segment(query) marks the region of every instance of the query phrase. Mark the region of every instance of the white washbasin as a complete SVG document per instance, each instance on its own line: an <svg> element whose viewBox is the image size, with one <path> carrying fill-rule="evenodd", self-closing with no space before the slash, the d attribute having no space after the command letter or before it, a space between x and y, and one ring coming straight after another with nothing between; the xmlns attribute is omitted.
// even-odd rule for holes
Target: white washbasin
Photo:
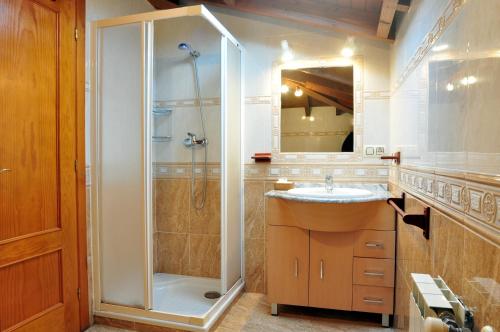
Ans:
<svg viewBox="0 0 500 332"><path fill-rule="evenodd" d="M314 198L324 198L341 199L360 198L367 197L372 195L371 191L365 189L349 188L335 188L330 192L326 191L326 187L305 187L301 188L294 188L287 191L287 193L294 195L298 195L303 196Z"/></svg>

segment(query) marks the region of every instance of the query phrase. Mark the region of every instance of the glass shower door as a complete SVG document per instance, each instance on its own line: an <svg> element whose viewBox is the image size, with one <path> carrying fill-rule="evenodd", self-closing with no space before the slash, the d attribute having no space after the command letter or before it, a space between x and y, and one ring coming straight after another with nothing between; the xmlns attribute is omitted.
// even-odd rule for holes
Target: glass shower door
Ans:
<svg viewBox="0 0 500 332"><path fill-rule="evenodd" d="M96 284L102 303L117 304L132 307L144 308L148 307L146 294L148 278L146 272L148 261L146 237L147 227L149 181L148 152L148 117L145 104L146 87L144 58L146 53L145 43L146 24L135 23L97 28L95 36L97 40L94 63L97 69L94 89L96 110L93 123L95 134L93 161L95 167L93 179L95 182L93 194L97 221L100 283Z"/></svg>
<svg viewBox="0 0 500 332"><path fill-rule="evenodd" d="M223 213L222 220L223 227L222 246L223 250L222 255L222 294L228 291L242 278L242 247L243 243L242 230L243 200L242 169L242 86L241 49L225 36L222 40L223 83L224 87L222 99L223 105L223 136L222 141L224 146L223 161L223 192L224 198L222 203L227 205L222 208Z"/></svg>

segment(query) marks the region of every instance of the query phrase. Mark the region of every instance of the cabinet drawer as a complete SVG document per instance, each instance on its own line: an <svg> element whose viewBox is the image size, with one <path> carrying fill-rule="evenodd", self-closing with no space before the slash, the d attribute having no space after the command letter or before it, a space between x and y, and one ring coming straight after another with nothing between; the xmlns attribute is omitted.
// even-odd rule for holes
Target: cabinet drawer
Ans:
<svg viewBox="0 0 500 332"><path fill-rule="evenodd" d="M369 286L353 285L353 310L356 311L377 313L388 314L393 314L393 297L394 289L391 287L379 287Z"/></svg>
<svg viewBox="0 0 500 332"><path fill-rule="evenodd" d="M394 258L395 252L395 231L380 231L366 230L362 231L356 232L356 236L354 248L354 256L361 257L386 258Z"/></svg>
<svg viewBox="0 0 500 332"><path fill-rule="evenodd" d="M353 284L360 285L392 287L394 286L394 259L363 258L355 257L353 264Z"/></svg>

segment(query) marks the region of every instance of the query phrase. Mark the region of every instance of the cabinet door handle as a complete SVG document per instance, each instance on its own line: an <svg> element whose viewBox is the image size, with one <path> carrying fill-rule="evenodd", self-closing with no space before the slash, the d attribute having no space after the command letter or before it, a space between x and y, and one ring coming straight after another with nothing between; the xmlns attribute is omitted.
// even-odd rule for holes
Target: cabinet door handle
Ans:
<svg viewBox="0 0 500 332"><path fill-rule="evenodd" d="M384 248L384 244L380 242L365 242L365 246L369 248L378 248L376 249L380 248L380 249Z"/></svg>
<svg viewBox="0 0 500 332"><path fill-rule="evenodd" d="M382 305L384 302L382 298L376 298L364 297L363 300L366 303L371 304Z"/></svg>
<svg viewBox="0 0 500 332"><path fill-rule="evenodd" d="M384 272L368 271L365 270L364 273L365 276L376 277L384 277L385 273Z"/></svg>
<svg viewBox="0 0 500 332"><path fill-rule="evenodd" d="M11 172L12 170L13 169L3 168L1 169L0 170L0 174L3 173Z"/></svg>
<svg viewBox="0 0 500 332"><path fill-rule="evenodd" d="M324 264L323 260L320 260L320 279L323 280L324 278Z"/></svg>
<svg viewBox="0 0 500 332"><path fill-rule="evenodd" d="M295 278L298 278L298 258L295 258L295 269L294 274Z"/></svg>

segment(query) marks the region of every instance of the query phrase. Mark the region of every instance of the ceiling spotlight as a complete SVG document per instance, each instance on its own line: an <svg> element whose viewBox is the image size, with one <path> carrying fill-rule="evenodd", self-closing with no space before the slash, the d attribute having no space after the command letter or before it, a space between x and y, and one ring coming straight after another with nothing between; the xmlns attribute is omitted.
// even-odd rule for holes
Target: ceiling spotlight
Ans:
<svg viewBox="0 0 500 332"><path fill-rule="evenodd" d="M302 88L301 90L299 87L297 87L294 93L295 96L297 97L301 97L303 94Z"/></svg>
<svg viewBox="0 0 500 332"><path fill-rule="evenodd" d="M284 83L281 87L281 93L285 94L289 92L289 87L285 84Z"/></svg>
<svg viewBox="0 0 500 332"><path fill-rule="evenodd" d="M303 120L305 120L306 119L306 115L304 115L300 118Z"/></svg>
<svg viewBox="0 0 500 332"><path fill-rule="evenodd" d="M315 121L315 117L314 116L310 116L309 119L310 122L314 122Z"/></svg>
<svg viewBox="0 0 500 332"><path fill-rule="evenodd" d="M282 54L281 58L283 62L286 62L292 60L294 56L292 51L288 44L287 40L282 40L281 42Z"/></svg>
<svg viewBox="0 0 500 332"><path fill-rule="evenodd" d="M353 56L354 54L354 52L352 48L348 47L344 47L341 51L341 55L344 57L349 58Z"/></svg>
<svg viewBox="0 0 500 332"><path fill-rule="evenodd" d="M477 82L477 78L474 76L467 76L469 77L465 77L460 80L460 83L465 86L470 85L471 85Z"/></svg>
<svg viewBox="0 0 500 332"><path fill-rule="evenodd" d="M446 86L446 90L449 91L453 91L454 89L454 85L452 83L448 83Z"/></svg>

